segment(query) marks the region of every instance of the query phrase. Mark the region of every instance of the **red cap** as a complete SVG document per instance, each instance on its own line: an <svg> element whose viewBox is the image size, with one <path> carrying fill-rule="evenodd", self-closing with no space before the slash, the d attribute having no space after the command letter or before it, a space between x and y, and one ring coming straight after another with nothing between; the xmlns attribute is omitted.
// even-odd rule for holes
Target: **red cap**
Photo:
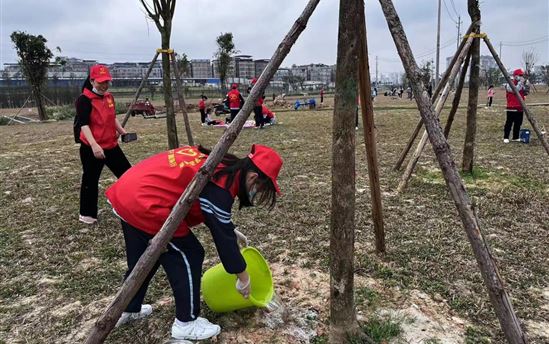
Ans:
<svg viewBox="0 0 549 344"><path fill-rule="evenodd" d="M255 85L256 81L257 83L257 78L254 77L251 82L252 85Z"/></svg>
<svg viewBox="0 0 549 344"><path fill-rule="evenodd" d="M278 194L280 194L280 190L279 186L277 182L277 178L281 168L283 162L280 156L276 151L269 147L263 145L257 144L253 144L252 147L251 152L248 156L259 170L269 177L273 183Z"/></svg>
<svg viewBox="0 0 549 344"><path fill-rule="evenodd" d="M239 86L235 83L233 83L231 87L233 89L235 89Z"/></svg>
<svg viewBox="0 0 549 344"><path fill-rule="evenodd" d="M524 75L524 71L521 69L516 69L515 71L514 69L513 76L522 76Z"/></svg>
<svg viewBox="0 0 549 344"><path fill-rule="evenodd" d="M112 77L109 70L107 66L101 65L95 65L91 67L90 72L90 79L100 83L103 82L112 80Z"/></svg>

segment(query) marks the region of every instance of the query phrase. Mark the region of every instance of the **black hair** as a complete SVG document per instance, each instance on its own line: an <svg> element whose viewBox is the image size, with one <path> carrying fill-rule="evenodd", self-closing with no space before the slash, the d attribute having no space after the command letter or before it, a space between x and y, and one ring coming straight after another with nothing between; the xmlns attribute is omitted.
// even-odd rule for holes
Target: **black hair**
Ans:
<svg viewBox="0 0 549 344"><path fill-rule="evenodd" d="M90 76L88 75L83 84L82 87L81 91L83 92L85 88L91 91L93 89L93 85L91 83Z"/></svg>
<svg viewBox="0 0 549 344"><path fill-rule="evenodd" d="M495 86L493 85L489 85L489 88L493 88Z"/></svg>
<svg viewBox="0 0 549 344"><path fill-rule="evenodd" d="M255 201L258 206L264 206L271 209L276 205L276 189L272 180L257 167L249 157L239 158L232 154L226 153L221 162L226 167L216 172L213 176L213 180L218 180L223 176L227 176L225 186L228 190L235 181L235 178L238 178L239 186L238 192L239 204L239 209L246 207L253 206ZM246 180L247 172L254 172L258 174L258 178L257 182L261 191L256 194L252 199L249 198L248 191L246 187ZM201 153L209 155L212 151L202 146L198 146L198 149Z"/></svg>
<svg viewBox="0 0 549 344"><path fill-rule="evenodd" d="M203 100L207 100L209 98L205 95L201 95L201 97Z"/></svg>

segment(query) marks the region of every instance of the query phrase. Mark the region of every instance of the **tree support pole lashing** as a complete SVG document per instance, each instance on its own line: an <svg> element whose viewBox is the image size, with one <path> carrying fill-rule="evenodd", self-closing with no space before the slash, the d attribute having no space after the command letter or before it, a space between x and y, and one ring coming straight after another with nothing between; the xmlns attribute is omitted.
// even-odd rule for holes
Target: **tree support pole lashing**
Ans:
<svg viewBox="0 0 549 344"><path fill-rule="evenodd" d="M186 131L189 146L194 146L194 142L191 129L183 93L183 88L181 84L181 75L177 63L175 54L172 49L170 55L172 61L176 82L176 90L178 97L179 107L182 112Z"/></svg>

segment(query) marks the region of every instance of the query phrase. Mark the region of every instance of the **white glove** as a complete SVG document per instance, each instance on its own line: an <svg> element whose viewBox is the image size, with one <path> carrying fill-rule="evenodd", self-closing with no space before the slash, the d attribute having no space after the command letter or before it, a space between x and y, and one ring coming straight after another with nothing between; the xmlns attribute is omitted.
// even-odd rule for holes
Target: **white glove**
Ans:
<svg viewBox="0 0 549 344"><path fill-rule="evenodd" d="M250 283L251 279L249 277L246 284L242 283L240 279L238 278L237 277L236 288L237 290L244 298L248 298L250 293Z"/></svg>
<svg viewBox="0 0 549 344"><path fill-rule="evenodd" d="M246 236L243 233L236 229L238 227L235 227L234 232L236 234L237 240L239 244L245 247L248 246L248 240Z"/></svg>

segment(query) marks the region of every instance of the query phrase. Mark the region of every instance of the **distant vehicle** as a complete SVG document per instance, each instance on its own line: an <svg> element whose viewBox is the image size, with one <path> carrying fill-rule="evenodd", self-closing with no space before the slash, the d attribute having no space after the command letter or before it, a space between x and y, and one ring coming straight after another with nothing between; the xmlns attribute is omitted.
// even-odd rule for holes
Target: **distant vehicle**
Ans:
<svg viewBox="0 0 549 344"><path fill-rule="evenodd" d="M148 118L155 117L156 113L156 111L154 107L151 102L147 99L145 100L138 100L131 106L130 111L130 115L132 116L139 115L143 115L144 118Z"/></svg>

